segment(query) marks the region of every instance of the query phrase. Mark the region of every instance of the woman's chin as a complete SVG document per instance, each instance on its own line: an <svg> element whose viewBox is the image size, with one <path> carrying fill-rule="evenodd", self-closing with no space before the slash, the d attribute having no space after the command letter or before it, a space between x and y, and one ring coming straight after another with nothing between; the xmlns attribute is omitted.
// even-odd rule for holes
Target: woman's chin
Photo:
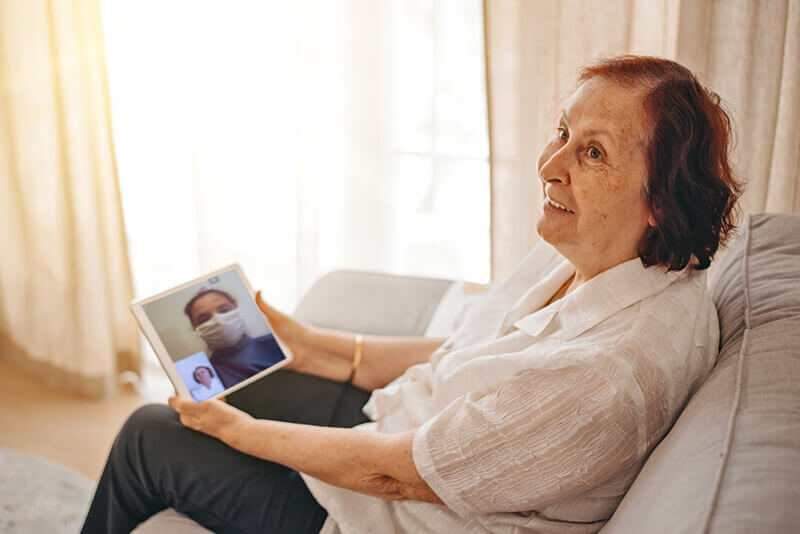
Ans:
<svg viewBox="0 0 800 534"><path fill-rule="evenodd" d="M556 224L555 221L549 220L547 214L543 214L537 219L536 228L537 233L543 240L552 245L556 245L564 241L567 236L562 224Z"/></svg>

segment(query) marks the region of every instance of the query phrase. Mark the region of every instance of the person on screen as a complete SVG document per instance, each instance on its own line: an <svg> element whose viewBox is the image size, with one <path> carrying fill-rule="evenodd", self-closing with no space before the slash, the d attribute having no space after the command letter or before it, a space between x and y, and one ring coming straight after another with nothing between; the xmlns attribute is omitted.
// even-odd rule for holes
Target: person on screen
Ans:
<svg viewBox="0 0 800 534"><path fill-rule="evenodd" d="M197 334L203 339L209 349L211 362L226 389L281 361L284 356L273 335L269 334L254 338L247 334L244 320L240 314L236 300L227 292L217 289L203 289L188 302L184 310Z"/></svg>
<svg viewBox="0 0 800 534"><path fill-rule="evenodd" d="M195 369L192 376L198 386L191 390L191 394L196 402L200 402L224 391L225 389L220 380L214 380L215 376L214 371L208 366L202 365Z"/></svg>
<svg viewBox="0 0 800 534"><path fill-rule="evenodd" d="M195 369L193 374L193 378L197 383L202 385L209 389L212 387L212 380L215 376L213 372L210 367L206 366L200 366Z"/></svg>

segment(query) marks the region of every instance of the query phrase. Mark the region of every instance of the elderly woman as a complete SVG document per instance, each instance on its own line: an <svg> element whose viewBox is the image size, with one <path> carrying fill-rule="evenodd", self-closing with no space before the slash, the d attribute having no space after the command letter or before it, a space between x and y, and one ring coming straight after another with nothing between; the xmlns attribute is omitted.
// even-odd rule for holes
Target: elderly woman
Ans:
<svg viewBox="0 0 800 534"><path fill-rule="evenodd" d="M447 340L362 337L304 325L258 301L261 307L295 354L294 371L351 383L372 393L364 409L370 421L352 430L260 419L218 400L199 403L171 397L169 406L147 405L130 416L114 444L83 530L125 532L162 508L173 507L218 532L375 532L596 532L611 515L646 458L714 365L718 344L718 320L706 289L706 267L733 227L733 210L741 188L732 175L728 157L730 123L715 94L704 89L690 71L673 62L652 57L615 57L582 70L577 89L566 102L538 161L538 175L545 202L536 226L541 239L512 276L468 310L460 328Z"/></svg>

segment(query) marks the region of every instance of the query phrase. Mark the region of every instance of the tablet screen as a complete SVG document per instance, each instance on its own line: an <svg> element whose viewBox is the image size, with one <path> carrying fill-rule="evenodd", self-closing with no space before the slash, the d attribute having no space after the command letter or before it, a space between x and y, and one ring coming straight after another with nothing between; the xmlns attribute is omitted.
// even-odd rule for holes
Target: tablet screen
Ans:
<svg viewBox="0 0 800 534"><path fill-rule="evenodd" d="M197 402L213 397L267 369L281 363L286 357L236 269L231 268L143 303L142 308L191 396Z"/></svg>

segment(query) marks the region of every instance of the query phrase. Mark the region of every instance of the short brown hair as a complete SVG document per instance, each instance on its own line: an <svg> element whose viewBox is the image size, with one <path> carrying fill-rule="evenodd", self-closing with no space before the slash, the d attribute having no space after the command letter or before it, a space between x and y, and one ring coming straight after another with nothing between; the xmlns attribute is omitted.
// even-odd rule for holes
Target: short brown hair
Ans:
<svg viewBox="0 0 800 534"><path fill-rule="evenodd" d="M652 131L645 150L647 174L644 191L644 202L656 222L655 227L648 228L639 244L638 253L645 266L662 265L671 270L682 270L695 257L694 269L706 269L719 247L723 246L735 228L737 202L742 192L742 184L737 181L730 164L732 134L731 119L721 105L719 95L703 87L694 74L676 62L656 57L626 55L602 59L590 66L581 69L578 79L580 83L597 76L628 86L642 86L648 88L642 106Z"/></svg>
<svg viewBox="0 0 800 534"><path fill-rule="evenodd" d="M216 293L221 295L227 298L234 306L238 307L237 301L228 293L222 290L209 288L205 288L198 292L186 305L184 309L184 313L189 317L192 326L194 326L194 322L191 314L193 306L197 299L207 294L212 293Z"/></svg>

